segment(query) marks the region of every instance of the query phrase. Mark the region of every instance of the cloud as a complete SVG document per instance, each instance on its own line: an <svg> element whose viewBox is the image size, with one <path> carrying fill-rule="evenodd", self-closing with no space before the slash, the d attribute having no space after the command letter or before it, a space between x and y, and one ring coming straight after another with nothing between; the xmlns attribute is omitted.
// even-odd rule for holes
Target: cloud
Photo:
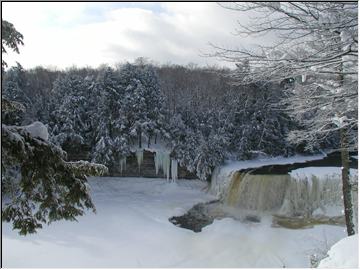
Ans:
<svg viewBox="0 0 360 270"><path fill-rule="evenodd" d="M234 31L238 19L244 20L248 19L239 17L239 13L221 8L215 3L118 3L26 3L4 2L3 7L3 18L13 23L18 30L24 35L25 46L20 49L20 55L10 54L4 58L10 62L19 61L26 69L37 65L50 66L56 66L63 68L73 65L82 66L97 66L104 63L113 64L127 60L131 61L138 57L143 56L160 63L173 62L171 63L185 64L191 62L202 65L211 64L221 64L216 59L201 57L199 52L209 50L209 42L229 47L237 46L240 44L249 45L254 41L250 39L237 39L230 33Z"/></svg>

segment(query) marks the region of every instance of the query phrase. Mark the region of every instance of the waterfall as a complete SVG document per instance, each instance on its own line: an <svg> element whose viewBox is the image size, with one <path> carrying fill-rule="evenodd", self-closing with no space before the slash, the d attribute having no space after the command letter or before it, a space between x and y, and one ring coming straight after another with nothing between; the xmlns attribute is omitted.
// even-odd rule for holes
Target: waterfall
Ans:
<svg viewBox="0 0 360 270"><path fill-rule="evenodd" d="M120 170L121 174L125 169L126 171L126 163L127 159L126 156L120 159Z"/></svg>
<svg viewBox="0 0 360 270"><path fill-rule="evenodd" d="M342 206L342 192L341 179L339 175L318 177L313 175L311 176L304 176L299 178L291 177L291 180L286 191L283 204L279 212L282 214L302 215L311 216L314 212L327 213L327 208L331 207L340 209ZM341 213L339 210L339 216Z"/></svg>
<svg viewBox="0 0 360 270"><path fill-rule="evenodd" d="M225 203L230 206L249 210L266 211L275 210L281 207L284 196L286 185L289 180L290 176L286 175L253 175L246 173L234 172L232 175L230 184L225 197Z"/></svg>
<svg viewBox="0 0 360 270"><path fill-rule="evenodd" d="M234 171L230 172L223 172L219 169L215 169L212 179L210 192L218 197L224 204L238 209L251 210L289 216L303 216L322 215L339 216L343 208L341 174L324 174L316 175L310 174L306 175L282 174L274 175L254 174ZM357 201L353 200L356 206ZM356 215L357 218L357 209L355 209Z"/></svg>
<svg viewBox="0 0 360 270"><path fill-rule="evenodd" d="M171 162L171 172L172 182L176 182L176 181L178 178L178 164L177 160L172 159Z"/></svg>
<svg viewBox="0 0 360 270"><path fill-rule="evenodd" d="M137 162L139 170L140 172L141 165L143 161L143 153L144 155L143 149L140 149L136 151Z"/></svg>

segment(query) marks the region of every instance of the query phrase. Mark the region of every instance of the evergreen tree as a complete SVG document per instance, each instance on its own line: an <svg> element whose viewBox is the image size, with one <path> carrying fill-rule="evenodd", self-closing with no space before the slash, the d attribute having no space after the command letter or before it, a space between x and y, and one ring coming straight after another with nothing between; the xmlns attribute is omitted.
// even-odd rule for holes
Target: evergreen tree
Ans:
<svg viewBox="0 0 360 270"><path fill-rule="evenodd" d="M10 68L5 74L5 78L2 82L2 93L6 99L14 101L19 102L28 109L32 106L32 102L30 98L25 91L26 83L27 85L25 71L22 66L18 62L17 66ZM6 110L2 116L3 123L8 124L17 125L21 125L24 119L23 111L18 111L6 112Z"/></svg>
<svg viewBox="0 0 360 270"><path fill-rule="evenodd" d="M137 140L137 144L139 148L143 147L142 137L144 136L148 139L148 147L152 138L159 136L164 133L165 117L164 97L161 91L157 76L154 69L148 65L139 65L137 66L127 63L119 70L121 83L125 90L124 105L121 112L127 117L129 131L132 137Z"/></svg>
<svg viewBox="0 0 360 270"><path fill-rule="evenodd" d="M59 145L63 146L65 142L68 144L82 144L86 143L86 132L89 128L90 124L89 121L88 108L89 86L87 81L77 75L74 75L70 72L64 76L59 77L54 83L53 93L54 102L57 102L55 109L51 115L53 120L51 124L52 128L52 141Z"/></svg>
<svg viewBox="0 0 360 270"><path fill-rule="evenodd" d="M118 77L114 70L108 67L100 74L95 87L95 93L99 95L100 99L97 107L98 111L97 116L94 120L94 122L96 133L96 144L93 153L93 159L99 162L101 162L112 167L121 157L129 155L130 147L128 139L128 135L126 132L126 120L121 113L124 100L124 88L120 85Z"/></svg>
<svg viewBox="0 0 360 270"><path fill-rule="evenodd" d="M31 125L22 127L1 125L1 169L2 207L2 220L13 224L13 228L19 230L21 234L33 233L44 224L61 219L70 220L76 220L76 216L83 215L85 208L95 209L90 197L87 182L87 175L101 175L107 172L106 166L81 161L77 162L65 162L66 153L56 146L48 141L48 130L41 122L36 122ZM17 46L22 43L22 35L8 22L2 20L2 46L2 52L6 52L5 45L18 52ZM7 111L25 111L25 107L21 103L8 100L2 97L2 114Z"/></svg>

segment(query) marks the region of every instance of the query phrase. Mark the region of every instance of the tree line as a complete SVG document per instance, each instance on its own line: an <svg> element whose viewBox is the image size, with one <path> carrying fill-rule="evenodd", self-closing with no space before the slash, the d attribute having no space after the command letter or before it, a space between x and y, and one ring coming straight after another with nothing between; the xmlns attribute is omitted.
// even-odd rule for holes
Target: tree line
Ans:
<svg viewBox="0 0 360 270"><path fill-rule="evenodd" d="M170 65L156 65L139 57L134 63L119 64L115 67L103 66L99 68L72 68L65 70L51 70L40 67L28 70L23 69L20 65L10 68L6 73L2 82L4 97L21 103L26 107L26 111L21 113L3 113L2 119L5 124L22 125L37 121L47 124L52 142L65 149L86 144L90 149L92 161L104 164L110 168L119 164L119 160L129 155L134 148L145 148L161 142L171 151L171 155L190 171L196 173L201 180L209 179L214 168L223 163L225 159L249 159L260 155L285 156L300 152L316 151L328 147L334 147L334 137L321 141L310 149L303 143L293 143L286 138L290 132L301 128L301 122L290 116L286 109L286 89L293 87L295 81L288 79L278 83L261 81L239 86L235 84L232 75L234 70L216 67L206 67ZM245 68L244 65L237 64L237 70Z"/></svg>

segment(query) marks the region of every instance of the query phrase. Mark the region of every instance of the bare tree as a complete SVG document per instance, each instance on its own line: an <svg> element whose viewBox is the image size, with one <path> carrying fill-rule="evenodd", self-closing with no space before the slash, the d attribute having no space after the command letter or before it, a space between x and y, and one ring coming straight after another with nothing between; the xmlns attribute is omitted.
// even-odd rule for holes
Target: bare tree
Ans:
<svg viewBox="0 0 360 270"><path fill-rule="evenodd" d="M357 148L357 135L358 61L358 4L353 2L299 2L271 3L256 2L254 3L233 3L219 4L225 8L241 12L251 12L253 21L248 25L241 25L237 31L237 35L271 37L274 41L270 44L255 47L251 49L242 48L232 49L225 48L214 45L215 51L211 56L236 63L242 63L249 68L237 69L233 76L237 84L246 84L259 81L270 81L281 82L290 78L295 80L294 87L288 89L288 97L287 104L290 111L296 118L302 122L304 129L290 133L289 139L296 142L306 141L309 147L335 132L340 132L340 143L342 162L342 176L345 214L348 234L351 235L355 233L352 217L351 188L349 177L349 150Z"/></svg>

